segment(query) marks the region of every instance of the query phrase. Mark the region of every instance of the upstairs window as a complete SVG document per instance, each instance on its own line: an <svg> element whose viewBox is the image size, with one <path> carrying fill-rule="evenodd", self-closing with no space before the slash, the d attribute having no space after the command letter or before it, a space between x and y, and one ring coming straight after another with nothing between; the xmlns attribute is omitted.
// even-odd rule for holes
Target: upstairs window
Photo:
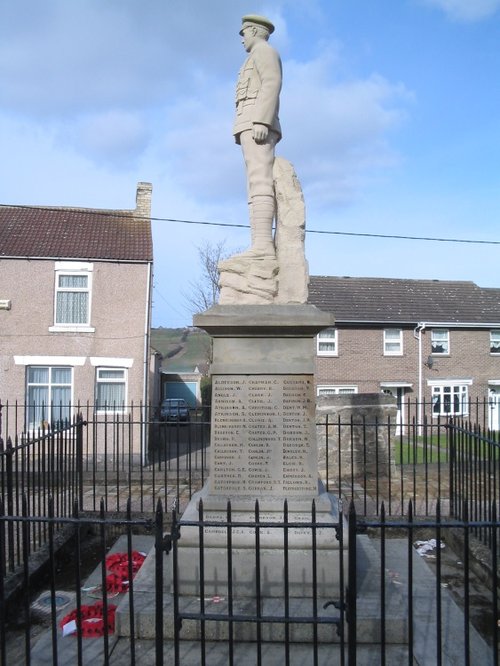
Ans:
<svg viewBox="0 0 500 666"><path fill-rule="evenodd" d="M338 332L336 328L329 328L320 332L317 337L317 354L321 356L338 356Z"/></svg>
<svg viewBox="0 0 500 666"><path fill-rule="evenodd" d="M384 329L384 355L390 355L399 356L403 354L403 333L402 329L390 328L392 329Z"/></svg>
<svg viewBox="0 0 500 666"><path fill-rule="evenodd" d="M431 329L431 348L432 354L439 355L449 355L450 351L449 329Z"/></svg>
<svg viewBox="0 0 500 666"><path fill-rule="evenodd" d="M56 295L56 313L55 324L77 324L89 325L89 275L67 274L58 274L57 278Z"/></svg>
<svg viewBox="0 0 500 666"><path fill-rule="evenodd" d="M500 329L495 330L490 330L490 354L500 354Z"/></svg>
<svg viewBox="0 0 500 666"><path fill-rule="evenodd" d="M94 331L90 327L92 281L92 264L77 262L56 262L55 277L54 325L50 330L60 331L69 330L83 330Z"/></svg>

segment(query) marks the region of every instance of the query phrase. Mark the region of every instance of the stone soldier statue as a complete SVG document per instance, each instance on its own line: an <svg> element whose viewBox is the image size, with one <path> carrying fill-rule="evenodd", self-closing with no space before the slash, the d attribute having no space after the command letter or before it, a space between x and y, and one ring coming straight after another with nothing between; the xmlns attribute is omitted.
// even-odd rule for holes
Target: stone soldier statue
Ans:
<svg viewBox="0 0 500 666"><path fill-rule="evenodd" d="M282 70L280 57L276 50L268 44L269 35L274 31L274 26L267 18L255 15L245 15L242 20L242 27L240 31L244 48L249 54L239 73L236 92L236 115L233 131L236 143L241 145L247 172L247 185L251 232L251 248L241 256L256 258L276 257L272 229L275 207L273 184L273 169L275 145L281 138L281 129L278 115L279 109L279 97L282 81Z"/></svg>

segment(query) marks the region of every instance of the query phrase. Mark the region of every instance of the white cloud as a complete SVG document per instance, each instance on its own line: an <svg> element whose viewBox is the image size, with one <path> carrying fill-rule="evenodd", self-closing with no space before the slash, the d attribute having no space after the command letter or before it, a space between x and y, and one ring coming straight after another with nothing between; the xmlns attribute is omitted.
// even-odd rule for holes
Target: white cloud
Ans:
<svg viewBox="0 0 500 666"><path fill-rule="evenodd" d="M249 11L247 0L148 0L147 4L132 0L86 0L82 3L63 0L17 0L0 3L0 79L2 83L2 108L32 116L67 117L75 114L127 107L142 108L146 106L162 104L166 98L191 91L201 96L214 78L233 79L234 67L243 53L238 34L242 16ZM289 43L284 7L306 16L319 11L312 0L310 9L303 0L270 0L255 3L251 11L270 14L278 27L272 41L284 52Z"/></svg>
<svg viewBox="0 0 500 666"><path fill-rule="evenodd" d="M245 55L236 31L247 8L244 0L197 1L195 21L192 2L171 0L167 9L163 0L150 0L147 11L134 0L104 3L98 0L70 4L65 0L46 0L42 9L38 0L19 0L15 4L3 3L0 9L0 73L4 106L13 116L32 120L36 129L50 134L54 152L67 152L97 168L135 171L153 162L155 176L167 179L182 195L197 199L201 205L220 209L221 201L245 200L244 163L231 135L236 72ZM319 206L353 199L363 177L379 169L385 169L398 159L389 143L389 132L401 122L409 93L379 76L341 82L336 73L342 69L341 47L331 40L327 50L316 44L317 59L300 62L286 60L288 37L285 7L304 16L319 11L317 3L293 0L268 0L253 7L254 11L270 15L278 26L272 42L285 54L282 117L284 138L277 151L295 164L305 190L314 194Z"/></svg>
<svg viewBox="0 0 500 666"><path fill-rule="evenodd" d="M395 85L376 75L363 79L341 82L335 81L336 56L329 52L325 52L315 60L307 63L287 63L286 88L283 95L282 121L284 137L280 152L294 163L305 190L314 193L315 200L323 204L340 203L352 199L365 173L394 165L400 159L390 147L388 136L404 119L406 114L405 107L412 96L402 85Z"/></svg>
<svg viewBox="0 0 500 666"><path fill-rule="evenodd" d="M445 11L448 16L454 20L466 22L470 22L479 21L493 16L500 8L500 0L424 0L427 4L435 6Z"/></svg>
<svg viewBox="0 0 500 666"><path fill-rule="evenodd" d="M15 3L0 3L0 79L2 83L3 107L34 116L39 114L61 117L75 113L131 105L137 108L147 105L162 103L165 98L199 85L200 68L221 76L230 75L231 66L241 49L237 33L244 7L244 0L218 0L190 2L183 0L150 0L145 6L135 0L69 2L65 0L16 0Z"/></svg>
<svg viewBox="0 0 500 666"><path fill-rule="evenodd" d="M72 131L74 144L83 155L87 155L95 162L112 163L115 167L122 168L134 163L144 151L148 145L149 133L144 121L138 114L131 112L110 110L105 112L87 116L76 122Z"/></svg>
<svg viewBox="0 0 500 666"><path fill-rule="evenodd" d="M406 115L406 106L413 96L401 85L395 85L376 75L352 81L338 82L334 76L340 62L336 50L327 50L314 60L306 62L284 62L284 85L281 98L283 139L276 152L293 162L304 189L320 207L347 202L356 197L362 180L370 174L394 166L400 159L390 145L390 133L402 123ZM220 197L229 200L244 197L244 168L239 148L234 143L232 136L234 81L205 90L203 98L184 96L166 109L162 126L167 129L161 140L158 159L163 160L180 187L193 193L207 204L213 205Z"/></svg>
<svg viewBox="0 0 500 666"><path fill-rule="evenodd" d="M69 140L65 140L61 133L61 126L54 124L36 124L25 119L0 114L0 144L5 155L9 155L8 165L2 171L0 182L0 199L1 203L16 204L83 206L110 208L114 207L133 208L135 204L135 188L138 181L148 179L140 170L130 171L103 168L86 158L76 150Z"/></svg>

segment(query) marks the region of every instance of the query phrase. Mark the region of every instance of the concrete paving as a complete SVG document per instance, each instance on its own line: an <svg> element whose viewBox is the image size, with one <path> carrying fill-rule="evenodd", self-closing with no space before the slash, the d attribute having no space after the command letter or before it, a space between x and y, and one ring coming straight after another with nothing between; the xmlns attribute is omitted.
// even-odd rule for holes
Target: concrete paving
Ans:
<svg viewBox="0 0 500 666"><path fill-rule="evenodd" d="M428 563L414 549L412 598L413 616L413 663L423 666L438 664L437 597L438 589L441 596L441 654L442 664L455 666L464 663L466 634L463 614L448 590L437 586L435 577ZM357 663L362 666L382 663L381 633L383 628L380 621L381 577L378 541L364 535L358 537ZM385 596L386 600L385 647L385 663L392 666L408 663L408 543L406 539L387 539L386 546ZM151 554L136 579L134 586L137 628L150 638L135 639L136 663L146 666L157 663L153 613L154 589ZM291 666L307 666L315 664L313 651L317 650L317 663L321 666L347 663L347 645L341 646L331 624L320 628L320 640L315 644L306 637L301 640L300 631L291 637L297 641L289 644ZM117 633L109 637L109 663L123 666L131 662L131 643L126 634L129 623L127 595L109 601L119 604ZM214 634L207 624L207 639L204 647L207 666L224 666L229 663L229 647L226 622ZM183 628L183 639L180 643L180 666L198 666L202 661L199 628L194 622L191 630ZM281 625L266 637L272 641L261 645L261 663L265 666L274 666L285 662L285 642ZM237 628L234 646L234 666L256 666L258 644L245 639L245 632ZM494 663L491 649L473 627L469 625L470 662L484 666ZM31 663L36 666L54 663L51 633L47 630L32 649ZM58 664L77 664L77 641L73 636L63 637L58 629L57 643ZM104 662L104 638L83 639L83 663L95 666ZM172 663L174 655L174 645L172 639L172 596L167 592L165 596L166 638L163 644L163 663ZM142 550L151 545L151 537L142 537L132 547ZM99 566L84 587L99 583L101 574ZM127 549L122 536L111 550L119 553ZM192 598L181 602L199 607L199 600ZM309 612L310 599L302 601L309 606L296 611ZM218 603L219 612L224 613L225 605ZM339 613L330 607L329 613L334 617Z"/></svg>

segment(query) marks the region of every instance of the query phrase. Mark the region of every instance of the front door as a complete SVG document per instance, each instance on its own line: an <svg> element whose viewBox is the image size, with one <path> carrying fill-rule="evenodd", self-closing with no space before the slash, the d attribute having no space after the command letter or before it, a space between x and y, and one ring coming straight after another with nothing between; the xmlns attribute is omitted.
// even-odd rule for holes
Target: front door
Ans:
<svg viewBox="0 0 500 666"><path fill-rule="evenodd" d="M500 431L500 387L493 387L489 389L489 421L488 425L489 429L496 431Z"/></svg>
<svg viewBox="0 0 500 666"><path fill-rule="evenodd" d="M397 402L396 430L395 432L396 436L404 434L404 413L405 409L404 400L404 387L390 387L382 389L384 393L391 395L396 398Z"/></svg>

